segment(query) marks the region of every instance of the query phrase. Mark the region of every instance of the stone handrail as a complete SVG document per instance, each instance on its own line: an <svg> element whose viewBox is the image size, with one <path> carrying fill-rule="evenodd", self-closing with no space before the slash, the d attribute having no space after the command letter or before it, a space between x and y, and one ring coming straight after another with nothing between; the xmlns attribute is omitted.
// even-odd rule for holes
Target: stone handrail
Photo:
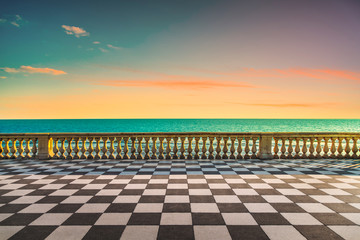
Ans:
<svg viewBox="0 0 360 240"><path fill-rule="evenodd" d="M253 159L316 158L360 158L360 133L257 133L228 133L216 132L186 133L74 133L0 134L0 159Z"/></svg>

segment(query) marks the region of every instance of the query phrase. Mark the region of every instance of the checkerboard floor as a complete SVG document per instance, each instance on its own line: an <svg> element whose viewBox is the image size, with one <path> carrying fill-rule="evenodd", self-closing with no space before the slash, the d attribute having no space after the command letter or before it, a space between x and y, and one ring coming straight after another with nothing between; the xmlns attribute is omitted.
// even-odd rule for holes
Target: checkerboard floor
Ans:
<svg viewBox="0 0 360 240"><path fill-rule="evenodd" d="M257 160L239 161L203 161L178 161L115 161L111 160L83 161L64 161L6 160L1 162L0 189L0 239L167 239L323 239L360 239L360 174L356 174L356 160L327 163L323 160L281 160L261 161ZM237 173L238 165L249 170L244 173ZM131 166L141 166L132 171L126 171ZM218 172L204 170L211 166ZM159 171L164 165L168 171ZM78 171L78 169L91 169L90 171ZM151 171L143 171L151 166ZM111 169L124 169L118 172ZM173 170L178 168L185 169L180 171Z"/></svg>

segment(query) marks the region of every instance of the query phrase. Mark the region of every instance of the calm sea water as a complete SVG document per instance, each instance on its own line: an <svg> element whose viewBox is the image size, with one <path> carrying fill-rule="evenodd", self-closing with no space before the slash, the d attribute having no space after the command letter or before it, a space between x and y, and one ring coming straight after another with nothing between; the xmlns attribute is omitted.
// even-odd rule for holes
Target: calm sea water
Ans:
<svg viewBox="0 0 360 240"><path fill-rule="evenodd" d="M28 133L61 132L360 132L360 119L262 119L68 119L64 120L0 120L0 133Z"/></svg>

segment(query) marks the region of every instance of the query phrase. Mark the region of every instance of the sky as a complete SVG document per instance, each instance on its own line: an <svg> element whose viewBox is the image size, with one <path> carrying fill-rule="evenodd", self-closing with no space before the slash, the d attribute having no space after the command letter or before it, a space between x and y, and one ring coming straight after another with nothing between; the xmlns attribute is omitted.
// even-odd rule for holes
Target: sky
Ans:
<svg viewBox="0 0 360 240"><path fill-rule="evenodd" d="M226 0L118 1L27 1L9 0L1 3L0 18L0 119L60 119L83 118L360 118L360 0L254 0L250 1Z"/></svg>

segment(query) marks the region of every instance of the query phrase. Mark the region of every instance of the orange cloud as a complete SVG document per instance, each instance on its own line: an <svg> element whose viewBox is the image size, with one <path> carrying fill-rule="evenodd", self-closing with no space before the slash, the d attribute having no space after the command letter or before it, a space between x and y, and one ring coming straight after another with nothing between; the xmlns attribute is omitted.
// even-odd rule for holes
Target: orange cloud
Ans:
<svg viewBox="0 0 360 240"><path fill-rule="evenodd" d="M8 67L2 68L5 72L12 73L17 73L21 72L30 73L41 73L45 74L58 75L67 74L67 73L61 70L59 70L48 68L36 68L29 66L22 66L19 68L6 68Z"/></svg>
<svg viewBox="0 0 360 240"><path fill-rule="evenodd" d="M189 80L177 80L173 81L173 80L152 81L134 80L130 81L126 80L125 81L121 80L108 80L106 81L102 81L93 84L98 85L109 86L120 87L154 87L159 88L176 89L180 88L184 89L202 89L206 88L227 87L252 88L256 86L253 86L248 84L231 81L226 81L204 80L197 80L193 81Z"/></svg>
<svg viewBox="0 0 360 240"><path fill-rule="evenodd" d="M235 104L249 106L269 107L277 107L284 108L291 107L289 108L298 107L304 107L306 108L313 107L326 106L333 105L336 103L287 103L281 104L283 103L278 104L264 103L253 103L255 104L248 103L244 103L230 102L231 104Z"/></svg>
<svg viewBox="0 0 360 240"><path fill-rule="evenodd" d="M62 25L61 27L65 29L66 34L70 35L74 35L78 38L82 36L89 36L89 33L87 32L83 29L79 27L73 26Z"/></svg>

